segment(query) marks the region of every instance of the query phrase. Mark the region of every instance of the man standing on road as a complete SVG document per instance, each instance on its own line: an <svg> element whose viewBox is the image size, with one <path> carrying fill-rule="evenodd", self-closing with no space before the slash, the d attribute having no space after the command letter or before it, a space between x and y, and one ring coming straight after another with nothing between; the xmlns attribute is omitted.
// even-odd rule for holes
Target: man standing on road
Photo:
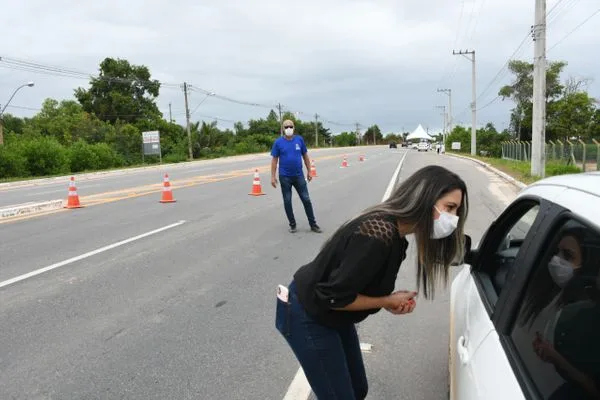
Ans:
<svg viewBox="0 0 600 400"><path fill-rule="evenodd" d="M279 138L274 142L271 153L272 157L271 170L271 185L276 189L278 181L276 177L277 167L279 162L279 177L285 210L289 223L289 231L294 234L297 230L297 227L292 205L292 187L295 188L302 202L312 231L318 233L323 232L316 222L312 205L309 195L307 184L303 174L302 159L307 169L307 180L311 182L310 169L310 161L307 152L307 148L301 136L294 135L294 124L290 119L283 122L285 136Z"/></svg>

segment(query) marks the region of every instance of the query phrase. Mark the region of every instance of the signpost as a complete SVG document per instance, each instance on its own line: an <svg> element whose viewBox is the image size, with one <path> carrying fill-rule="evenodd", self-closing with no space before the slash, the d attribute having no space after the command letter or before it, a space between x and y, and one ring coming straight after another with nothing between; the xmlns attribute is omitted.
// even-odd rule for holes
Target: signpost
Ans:
<svg viewBox="0 0 600 400"><path fill-rule="evenodd" d="M160 136L159 131L148 131L142 132L143 140L143 156L148 155L158 155L160 163L162 163L162 155L160 143Z"/></svg>

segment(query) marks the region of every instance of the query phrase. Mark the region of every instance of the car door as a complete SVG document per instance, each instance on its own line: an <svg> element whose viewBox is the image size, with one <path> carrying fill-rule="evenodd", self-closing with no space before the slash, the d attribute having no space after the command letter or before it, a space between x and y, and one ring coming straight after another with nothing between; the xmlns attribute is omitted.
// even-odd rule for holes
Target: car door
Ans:
<svg viewBox="0 0 600 400"><path fill-rule="evenodd" d="M530 269L516 279L520 282L512 286L495 322L505 353L527 399L561 400L600 399L600 286L600 230L598 220L586 220L566 209L554 205L554 211L546 216L543 226L528 250L528 258L532 261ZM594 207L599 203L597 197L585 203L585 207ZM570 274L556 273L557 269L564 271L565 266L572 270ZM583 206L579 211L588 214ZM581 198L586 194L576 193Z"/></svg>
<svg viewBox="0 0 600 400"><path fill-rule="evenodd" d="M540 201L534 198L523 198L512 204L489 228L481 242L477 254L470 265L464 265L452 284L451 295L450 369L451 399L462 400L484 399L489 400L510 398L515 400L523 398L494 326L493 318L497 303L503 292L514 278L516 270L526 266L525 259L526 250L544 216L540 212Z"/></svg>

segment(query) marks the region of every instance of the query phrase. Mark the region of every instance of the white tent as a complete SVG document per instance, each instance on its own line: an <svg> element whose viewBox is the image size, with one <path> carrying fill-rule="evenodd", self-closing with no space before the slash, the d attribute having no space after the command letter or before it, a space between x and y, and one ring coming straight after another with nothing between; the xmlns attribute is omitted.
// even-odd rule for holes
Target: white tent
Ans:
<svg viewBox="0 0 600 400"><path fill-rule="evenodd" d="M419 125L412 133L408 135L406 139L408 140L423 139L430 140L434 140L434 138L427 134L427 133L420 124Z"/></svg>

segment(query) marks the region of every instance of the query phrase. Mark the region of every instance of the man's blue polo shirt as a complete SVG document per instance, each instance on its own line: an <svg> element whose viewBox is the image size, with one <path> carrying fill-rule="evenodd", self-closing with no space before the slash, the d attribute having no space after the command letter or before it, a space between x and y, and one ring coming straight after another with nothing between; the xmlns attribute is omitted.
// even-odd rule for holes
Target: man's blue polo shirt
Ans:
<svg viewBox="0 0 600 400"><path fill-rule="evenodd" d="M274 143L272 148L271 155L279 158L279 175L283 176L294 177L303 175L302 162L302 156L307 153L307 148L301 136L294 135L290 140L283 137L278 138Z"/></svg>

